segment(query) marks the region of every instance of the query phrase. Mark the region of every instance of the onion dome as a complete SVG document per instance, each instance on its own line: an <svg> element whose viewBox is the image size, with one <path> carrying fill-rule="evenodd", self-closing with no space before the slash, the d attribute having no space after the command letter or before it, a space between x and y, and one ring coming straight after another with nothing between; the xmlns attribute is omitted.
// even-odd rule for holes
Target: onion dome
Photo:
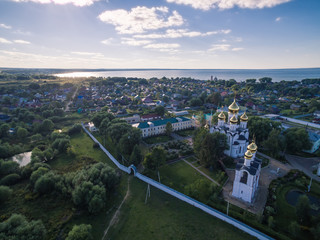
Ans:
<svg viewBox="0 0 320 240"><path fill-rule="evenodd" d="M242 116L241 114L240 120L246 122L244 121L248 121L248 118L245 111Z"/></svg>
<svg viewBox="0 0 320 240"><path fill-rule="evenodd" d="M254 139L250 145L248 145L247 149L253 153L255 153L256 152L258 147L257 146L254 141Z"/></svg>
<svg viewBox="0 0 320 240"><path fill-rule="evenodd" d="M245 154L245 158L247 159L251 159L253 156L252 152L249 150L247 150Z"/></svg>
<svg viewBox="0 0 320 240"><path fill-rule="evenodd" d="M240 109L235 100L235 98L233 102L229 107L228 106L229 111L233 113L238 113Z"/></svg>
<svg viewBox="0 0 320 240"><path fill-rule="evenodd" d="M223 110L218 116L219 119L221 120L225 120L226 117L224 113L223 114Z"/></svg>
<svg viewBox="0 0 320 240"><path fill-rule="evenodd" d="M234 114L230 119L230 123L233 124L237 124L238 122L238 120Z"/></svg>

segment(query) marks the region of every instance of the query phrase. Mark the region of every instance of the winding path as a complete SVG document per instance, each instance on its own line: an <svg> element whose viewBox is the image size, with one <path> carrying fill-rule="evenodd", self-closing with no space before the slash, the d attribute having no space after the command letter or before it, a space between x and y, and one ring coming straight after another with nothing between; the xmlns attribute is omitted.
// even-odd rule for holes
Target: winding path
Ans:
<svg viewBox="0 0 320 240"><path fill-rule="evenodd" d="M128 179L128 186L126 194L118 208L114 214L108 226L104 232L104 234L102 238L102 240L104 240L111 226L112 226L118 222L121 208L123 204L127 199L130 195L130 184L131 176L129 176Z"/></svg>

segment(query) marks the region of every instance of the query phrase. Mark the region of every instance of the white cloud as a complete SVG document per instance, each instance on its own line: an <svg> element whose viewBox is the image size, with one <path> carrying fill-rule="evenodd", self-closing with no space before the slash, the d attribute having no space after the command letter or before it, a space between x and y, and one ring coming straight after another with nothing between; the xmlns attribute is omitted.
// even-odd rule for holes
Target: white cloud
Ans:
<svg viewBox="0 0 320 240"><path fill-rule="evenodd" d="M0 28L11 29L12 27L8 25L1 23L0 26Z"/></svg>
<svg viewBox="0 0 320 240"><path fill-rule="evenodd" d="M138 38L150 39L169 38L176 38L187 37L191 37L208 36L216 34L227 34L231 32L231 30L223 30L207 32L203 33L195 31L190 31L186 29L167 29L165 33L161 33L145 34L134 35L133 37Z"/></svg>
<svg viewBox="0 0 320 240"><path fill-rule="evenodd" d="M80 52L76 51L74 52L70 52L73 54L82 56L97 57L103 57L105 56L101 53L91 52Z"/></svg>
<svg viewBox="0 0 320 240"><path fill-rule="evenodd" d="M101 43L107 45L111 45L113 41L113 38L107 38L109 39L102 40Z"/></svg>
<svg viewBox="0 0 320 240"><path fill-rule="evenodd" d="M177 43L172 44L168 43L157 43L155 44L150 44L144 47L145 48L159 49L163 49L167 48L168 49L179 48L180 46L180 44L175 44Z"/></svg>
<svg viewBox="0 0 320 240"><path fill-rule="evenodd" d="M158 50L156 51L164 52L175 53L179 51L176 49L180 48L180 44L174 43L156 43L154 44L149 44L145 46L144 47L144 48L149 49Z"/></svg>
<svg viewBox="0 0 320 240"><path fill-rule="evenodd" d="M245 49L243 48L240 47L236 48L232 48L232 51L240 51Z"/></svg>
<svg viewBox="0 0 320 240"><path fill-rule="evenodd" d="M258 8L273 7L277 5L291 1L292 0L167 0L167 2L172 3L187 5L189 5L196 9L207 10L211 9L212 8L229 9L234 7L247 8L253 9Z"/></svg>
<svg viewBox="0 0 320 240"><path fill-rule="evenodd" d="M138 40L131 38L122 38L122 39L121 43L126 45L135 46L140 46L149 44L153 41L147 40Z"/></svg>
<svg viewBox="0 0 320 240"><path fill-rule="evenodd" d="M6 44L11 44L12 42L4 38L0 38L0 45L1 43Z"/></svg>
<svg viewBox="0 0 320 240"><path fill-rule="evenodd" d="M212 45L210 49L208 51L212 52L221 51L239 51L244 50L244 48L238 47L233 47L229 44L216 44Z"/></svg>
<svg viewBox="0 0 320 240"><path fill-rule="evenodd" d="M129 11L122 9L107 11L103 12L97 17L103 22L114 25L116 30L121 34L129 34L142 33L148 30L154 30L162 28L166 28L176 26L180 26L184 23L184 19L182 17L177 11L173 11L171 16L167 7L155 7L149 8L142 6L137 6L139 7L133 8Z"/></svg>
<svg viewBox="0 0 320 240"><path fill-rule="evenodd" d="M32 44L28 41L22 40L15 40L12 42L19 44Z"/></svg>
<svg viewBox="0 0 320 240"><path fill-rule="evenodd" d="M214 44L214 46L213 44L209 50L210 51L226 51L230 50L231 45L227 44Z"/></svg>
<svg viewBox="0 0 320 240"><path fill-rule="evenodd" d="M101 0L12 0L10 1L19 2L31 2L43 4L48 4L52 3L61 5L68 4L72 4L76 6L82 7L85 6L89 6L93 4L95 2Z"/></svg>
<svg viewBox="0 0 320 240"><path fill-rule="evenodd" d="M280 17L278 17L274 20L277 22L281 21L283 19Z"/></svg>

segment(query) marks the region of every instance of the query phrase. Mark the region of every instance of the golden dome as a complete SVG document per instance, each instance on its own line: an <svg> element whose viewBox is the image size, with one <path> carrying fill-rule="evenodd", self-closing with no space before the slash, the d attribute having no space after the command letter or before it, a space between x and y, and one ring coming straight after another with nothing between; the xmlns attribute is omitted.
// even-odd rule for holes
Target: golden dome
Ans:
<svg viewBox="0 0 320 240"><path fill-rule="evenodd" d="M248 121L248 118L245 111L242 116L240 118L241 121Z"/></svg>
<svg viewBox="0 0 320 240"><path fill-rule="evenodd" d="M225 120L226 117L224 113L223 114L223 110L218 116L219 119L224 120Z"/></svg>
<svg viewBox="0 0 320 240"><path fill-rule="evenodd" d="M234 99L233 103L228 107L229 111L235 113L233 112L238 112L240 109L235 100L236 99Z"/></svg>
<svg viewBox="0 0 320 240"><path fill-rule="evenodd" d="M234 114L230 119L230 122L233 124L237 124L238 120Z"/></svg>
<svg viewBox="0 0 320 240"><path fill-rule="evenodd" d="M251 151L249 150L247 150L245 154L245 158L250 159L254 156L253 155Z"/></svg>
<svg viewBox="0 0 320 240"><path fill-rule="evenodd" d="M254 139L250 145L248 145L247 149L249 150L253 153L255 153L256 152L258 147L257 146L255 143Z"/></svg>

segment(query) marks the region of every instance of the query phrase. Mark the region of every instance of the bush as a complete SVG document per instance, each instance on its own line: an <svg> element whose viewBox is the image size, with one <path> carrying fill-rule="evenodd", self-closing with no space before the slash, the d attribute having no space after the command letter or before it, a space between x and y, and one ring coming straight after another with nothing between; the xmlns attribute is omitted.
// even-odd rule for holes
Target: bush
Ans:
<svg viewBox="0 0 320 240"><path fill-rule="evenodd" d="M21 178L20 175L13 173L15 174L10 174L5 177L1 179L0 184L1 185L8 185L6 186L12 185L18 182L20 179Z"/></svg>
<svg viewBox="0 0 320 240"><path fill-rule="evenodd" d="M100 148L100 145L98 143L94 142L93 144L93 148Z"/></svg>
<svg viewBox="0 0 320 240"><path fill-rule="evenodd" d="M5 186L0 186L0 203L2 203L9 199L12 193L12 191L9 187Z"/></svg>
<svg viewBox="0 0 320 240"><path fill-rule="evenodd" d="M68 130L68 134L71 135L73 135L81 132L82 128L83 127L79 124L75 124Z"/></svg>
<svg viewBox="0 0 320 240"><path fill-rule="evenodd" d="M92 229L91 225L82 224L80 225L74 225L71 231L69 232L67 237L66 240L88 240L92 239L91 231Z"/></svg>

